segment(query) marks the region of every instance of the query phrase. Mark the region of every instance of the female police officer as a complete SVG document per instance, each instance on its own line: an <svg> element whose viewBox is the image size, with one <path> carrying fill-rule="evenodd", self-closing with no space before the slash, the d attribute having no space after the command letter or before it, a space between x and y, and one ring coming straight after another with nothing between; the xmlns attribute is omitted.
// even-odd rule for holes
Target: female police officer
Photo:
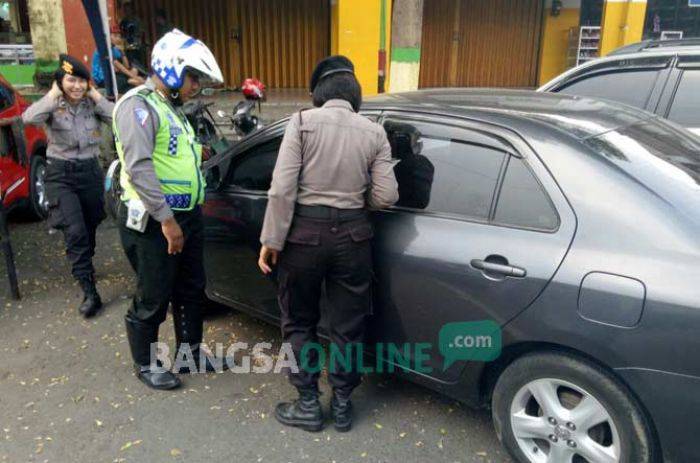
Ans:
<svg viewBox="0 0 700 463"><path fill-rule="evenodd" d="M321 61L313 72L310 85L315 109L293 114L287 127L275 166L261 238L259 265L264 274L271 272L270 263L279 263L279 295L283 340L290 343L296 358L301 364L316 368L318 357L311 354L307 362L301 360L304 344L318 342L316 327L319 320L319 301L324 280L328 300L330 337L334 347L344 354L347 348L363 341L367 316L369 312L372 268L370 242L373 233L366 209L378 209L390 206L397 201L398 195L389 142L382 127L357 114L361 103L361 89L355 77L353 64L344 56L334 56ZM318 395L318 374L307 370L289 373L290 382L298 389L300 397L295 402L278 404L275 414L280 423L313 431L321 430L323 421ZM330 407L336 429L345 432L351 428L350 393L360 382L359 372L331 364L329 380L334 389Z"/></svg>
<svg viewBox="0 0 700 463"><path fill-rule="evenodd" d="M25 124L46 124L48 136L46 186L49 209L49 225L63 231L67 256L72 266L72 274L79 283L85 295L78 311L87 318L93 315L103 306L100 297L96 290L92 257L94 256L96 229L105 216L103 205L103 175L98 159L101 140L100 122L111 124L113 105L89 84L90 72L79 60L67 55L61 55L52 88L46 95L28 108L22 117Z"/></svg>

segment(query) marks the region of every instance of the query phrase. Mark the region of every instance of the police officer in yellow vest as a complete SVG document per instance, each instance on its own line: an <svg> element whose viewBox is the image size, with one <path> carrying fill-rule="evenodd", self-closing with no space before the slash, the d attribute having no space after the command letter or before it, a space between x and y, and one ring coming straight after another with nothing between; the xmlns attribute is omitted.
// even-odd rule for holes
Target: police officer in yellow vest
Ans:
<svg viewBox="0 0 700 463"><path fill-rule="evenodd" d="M114 134L121 167L120 182L124 191L118 219L122 244L130 263L137 275L137 290L126 318L127 333L137 377L151 388L170 389L180 386L179 378L152 360L151 345L158 341L158 326L165 320L168 305L172 303L179 359L194 359L197 368L213 371L215 362L200 349L203 334L202 307L204 301L203 228L200 206L204 199L204 180L201 170L201 147L195 140L194 131L179 107L198 92L201 77L223 82L221 71L213 55L203 43L175 29L162 37L154 46L151 61L152 74L146 84L131 90L118 102L114 114ZM186 366L174 373L191 372Z"/></svg>

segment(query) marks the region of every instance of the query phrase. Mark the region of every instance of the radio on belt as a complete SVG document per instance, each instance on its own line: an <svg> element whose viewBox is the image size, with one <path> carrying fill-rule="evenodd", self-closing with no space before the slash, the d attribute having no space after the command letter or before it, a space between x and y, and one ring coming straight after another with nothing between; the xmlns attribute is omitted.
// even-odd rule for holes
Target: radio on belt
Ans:
<svg viewBox="0 0 700 463"><path fill-rule="evenodd" d="M143 233L145 231L148 221L149 216L142 201L138 199L133 198L128 201L128 211L126 225L127 228Z"/></svg>

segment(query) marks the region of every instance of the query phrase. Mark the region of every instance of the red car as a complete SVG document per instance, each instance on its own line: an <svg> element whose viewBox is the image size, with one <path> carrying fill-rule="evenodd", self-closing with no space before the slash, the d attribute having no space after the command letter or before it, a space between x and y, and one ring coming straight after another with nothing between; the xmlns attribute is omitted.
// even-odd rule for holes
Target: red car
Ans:
<svg viewBox="0 0 700 463"><path fill-rule="evenodd" d="M20 121L10 125L0 127L0 190L6 210L20 208L30 217L40 220L46 218L48 207L45 187L46 159L46 152L47 140L44 131L38 127L29 125L23 126ZM30 103L12 88L10 84L0 74L0 119L10 118L20 116Z"/></svg>

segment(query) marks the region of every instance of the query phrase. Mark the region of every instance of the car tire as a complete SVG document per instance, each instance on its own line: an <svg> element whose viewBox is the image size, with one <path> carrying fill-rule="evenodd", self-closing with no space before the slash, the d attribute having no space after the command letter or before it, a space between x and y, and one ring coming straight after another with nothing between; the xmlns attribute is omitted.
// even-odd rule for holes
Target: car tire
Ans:
<svg viewBox="0 0 700 463"><path fill-rule="evenodd" d="M509 365L498 378L492 397L492 415L497 436L516 461L526 463L554 462L591 463L603 462L650 463L655 461L654 441L650 425L630 392L609 373L592 362L564 353L538 353L523 356Z"/></svg>
<svg viewBox="0 0 700 463"><path fill-rule="evenodd" d="M47 164L45 158L40 155L36 154L31 157L29 179L29 196L24 213L29 220L43 220L47 218L48 214L48 202L46 196L46 186L45 181Z"/></svg>

